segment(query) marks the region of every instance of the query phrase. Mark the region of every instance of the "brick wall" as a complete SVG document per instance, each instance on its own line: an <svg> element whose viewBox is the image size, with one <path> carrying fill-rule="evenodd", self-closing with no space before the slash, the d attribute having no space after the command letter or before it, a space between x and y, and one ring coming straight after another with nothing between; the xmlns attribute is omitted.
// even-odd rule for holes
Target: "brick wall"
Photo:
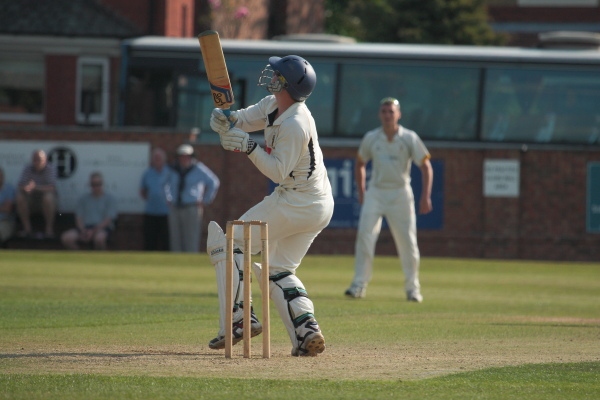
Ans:
<svg viewBox="0 0 600 400"><path fill-rule="evenodd" d="M281 23L282 32L277 31L276 34L297 33L321 33L324 28L324 0L316 0L295 1L287 0L221 0L217 6L210 6L206 0L132 0L128 1L114 0L99 0L106 6L128 20L142 32L164 36L193 37L205 29L216 29L222 38L263 39L269 38L269 26ZM238 12L243 7L248 13L242 18ZM182 14L183 7L187 8L185 18ZM268 15L271 9L272 15Z"/></svg>
<svg viewBox="0 0 600 400"><path fill-rule="evenodd" d="M600 7L570 7L566 6L546 7L523 7L514 5L492 5L488 7L488 13L490 17L490 22L497 23L513 23L548 24L552 23L559 24L596 24L600 23ZM539 44L538 33L537 31L510 32L509 45L513 46L534 47ZM549 30L564 30L564 28L557 28ZM543 32L549 29L542 29Z"/></svg>
<svg viewBox="0 0 600 400"><path fill-rule="evenodd" d="M444 179L444 221L442 230L419 230L418 236L421 253L425 256L450 257L500 258L600 261L600 234L586 234L586 217L587 163L600 161L600 149L582 150L508 150L440 148L429 146L434 159L442 160L444 164L444 177L438 176L433 179ZM199 144L194 146L198 157L221 178L221 187L214 203L205 210L204 230L211 219L223 224L228 220L237 218L266 195L268 190L267 181L244 155L224 151L218 144ZM172 159L176 147L188 139L188 133L85 130L29 129L15 130L3 129L0 133L0 140L40 140L145 142L165 148ZM492 198L483 196L483 163L485 159L520 159L521 178L519 198ZM325 229L317 238L309 252L315 254L352 254L356 231L352 229ZM141 250L141 219L139 215L121 215L114 248L121 250ZM394 243L389 232L383 231L377 245L378 254L395 255ZM354 158L356 148L326 147L324 151L326 158Z"/></svg>
<svg viewBox="0 0 600 400"><path fill-rule="evenodd" d="M491 6L487 9L494 22L573 22L577 23L590 22L600 22L600 7L530 7L508 6Z"/></svg>
<svg viewBox="0 0 600 400"><path fill-rule="evenodd" d="M75 125L75 121L76 109L75 105L77 66L77 56L63 55L46 55L46 88L45 92L46 96L44 103L45 108L44 113L46 119L45 123L51 125Z"/></svg>
<svg viewBox="0 0 600 400"><path fill-rule="evenodd" d="M130 0L126 1L118 0L100 0L101 3L134 25L139 31L149 35L154 35L176 37L195 37L195 0Z"/></svg>
<svg viewBox="0 0 600 400"><path fill-rule="evenodd" d="M275 30L276 34L305 33L319 33L324 31L324 0L313 0L297 1L279 0L275 2L264 0L248 0L244 1L228 0L223 0L220 7L212 10L213 21L212 29L218 30L222 38L261 39L269 39L269 29ZM243 6L248 10L248 14L242 18L236 18L236 12Z"/></svg>
<svg viewBox="0 0 600 400"><path fill-rule="evenodd" d="M164 36L175 37L195 37L194 27L195 29L194 12L194 0L167 0L164 5L165 11L164 22L165 20Z"/></svg>

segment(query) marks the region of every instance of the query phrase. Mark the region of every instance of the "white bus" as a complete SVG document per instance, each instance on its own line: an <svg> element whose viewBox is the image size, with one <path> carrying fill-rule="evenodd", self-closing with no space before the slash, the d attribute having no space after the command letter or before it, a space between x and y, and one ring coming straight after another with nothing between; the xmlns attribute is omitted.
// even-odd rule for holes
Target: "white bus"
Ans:
<svg viewBox="0 0 600 400"><path fill-rule="evenodd" d="M268 93L257 86L258 76L270 56L298 55L307 59L316 70L318 81L315 91L307 101L316 121L320 138L358 138L379 124L377 113L380 98L389 96L398 98L402 106L402 124L418 133L424 140L463 143L573 144L583 146L600 146L600 50L572 50L496 47L384 44L368 43L332 43L289 41L221 40L236 99L233 109L242 108L254 103ZM197 127L207 132L212 103L197 39L142 37L123 41L118 124L122 126L149 126L185 129Z"/></svg>

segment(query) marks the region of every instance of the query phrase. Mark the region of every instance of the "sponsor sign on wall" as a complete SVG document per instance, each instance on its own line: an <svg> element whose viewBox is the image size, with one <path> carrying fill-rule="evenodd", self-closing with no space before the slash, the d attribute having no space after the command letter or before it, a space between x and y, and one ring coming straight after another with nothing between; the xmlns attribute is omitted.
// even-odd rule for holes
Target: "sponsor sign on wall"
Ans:
<svg viewBox="0 0 600 400"><path fill-rule="evenodd" d="M487 159L484 162L484 169L483 173L484 183L484 196L489 197L518 197L520 185L520 164L519 160L509 160Z"/></svg>
<svg viewBox="0 0 600 400"><path fill-rule="evenodd" d="M332 188L335 204L334 213L328 228L357 228L361 205L357 201L357 191L354 176L354 159L326 159L325 163ZM443 225L444 173L443 162L439 160L431 160L434 176L432 192L432 202L433 210L427 215L417 215L417 229L442 229ZM411 170L411 184L415 197L415 208L418 213L418 203L421 191L421 170L413 164ZM370 162L367 166L367 181L370 175ZM383 228L387 226L384 219Z"/></svg>

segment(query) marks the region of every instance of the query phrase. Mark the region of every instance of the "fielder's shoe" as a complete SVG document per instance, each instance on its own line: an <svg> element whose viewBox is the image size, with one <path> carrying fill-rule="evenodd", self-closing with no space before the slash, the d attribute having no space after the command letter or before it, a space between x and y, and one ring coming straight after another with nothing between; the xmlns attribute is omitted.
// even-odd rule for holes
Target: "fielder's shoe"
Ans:
<svg viewBox="0 0 600 400"><path fill-rule="evenodd" d="M344 294L349 297L354 298L364 298L366 295L366 288L352 285L352 286L347 289Z"/></svg>
<svg viewBox="0 0 600 400"><path fill-rule="evenodd" d="M296 357L301 356L305 356L314 357L321 353L325 350L325 340L315 319L311 317L299 326L296 330L299 347L294 347L291 352L291 355Z"/></svg>
<svg viewBox="0 0 600 400"><path fill-rule="evenodd" d="M236 344L243 339L243 318L238 321L233 323L233 332L232 345ZM258 319L253 310L252 309L251 316L251 337L254 337L262 333L262 326ZM216 350L225 349L225 336L220 336L220 335L212 339L209 343L209 348Z"/></svg>
<svg viewBox="0 0 600 400"><path fill-rule="evenodd" d="M419 291L406 291L407 301L420 303L423 301L423 297L420 293Z"/></svg>

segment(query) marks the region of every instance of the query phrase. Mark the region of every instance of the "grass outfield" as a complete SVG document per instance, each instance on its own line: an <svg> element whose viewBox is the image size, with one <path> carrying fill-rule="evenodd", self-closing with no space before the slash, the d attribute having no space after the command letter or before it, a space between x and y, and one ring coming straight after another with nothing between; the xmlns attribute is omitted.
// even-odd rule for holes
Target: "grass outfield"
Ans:
<svg viewBox="0 0 600 400"><path fill-rule="evenodd" d="M377 257L373 280L365 299L353 300L342 296L352 277L352 256L308 256L298 272L314 302L317 318L326 338L327 350L317 358L291 358L291 345L275 309L271 306L272 359L262 360L260 336L253 341L253 359L241 358L241 344L234 347L234 359L225 361L222 352L210 350L206 344L217 332L217 298L214 271L206 256L157 253L4 251L0 252L0 399L196 399L308 397L322 399L473 399L600 399L600 263L565 263L427 258L422 260L421 279L425 300L423 304L406 303L401 285L403 277L396 257ZM260 318L260 292L254 292L255 303Z"/></svg>

